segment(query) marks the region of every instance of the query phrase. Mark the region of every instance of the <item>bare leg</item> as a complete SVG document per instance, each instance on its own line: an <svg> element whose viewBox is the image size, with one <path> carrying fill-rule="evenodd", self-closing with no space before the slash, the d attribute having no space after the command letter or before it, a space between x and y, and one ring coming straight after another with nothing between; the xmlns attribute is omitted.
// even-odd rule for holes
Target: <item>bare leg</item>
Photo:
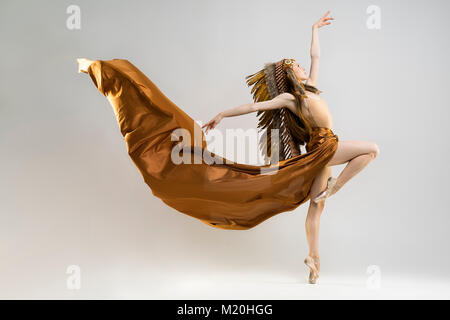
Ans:
<svg viewBox="0 0 450 320"><path fill-rule="evenodd" d="M338 148L333 157L327 165L316 177L313 182L311 189L311 199L316 198L327 186L327 181L331 174L331 166L342 164L348 162L346 166L339 175L330 195L336 192L347 182L358 173L372 160L380 153L378 147L374 142L354 141L343 141L338 143ZM319 241L320 217L324 208L325 201L318 202L310 201L308 213L305 223L306 233L309 249L309 253L304 263L310 268L309 283L316 283L319 276L320 270Z"/></svg>
<svg viewBox="0 0 450 320"><path fill-rule="evenodd" d="M309 283L316 283L320 271L319 240L320 218L323 211L325 203L324 201L317 203L310 201L307 217L305 223L306 234L309 250L308 256L305 260L305 262L310 269ZM331 176L332 172L331 167L327 166L321 170L321 172L314 178L311 188L311 199L315 198L326 186L328 178Z"/></svg>
<svg viewBox="0 0 450 320"><path fill-rule="evenodd" d="M335 193L345 184L365 167L371 161L379 155L379 149L376 143L363 141L348 140L346 141L339 141L337 150L333 157L327 165L330 166L342 164L348 162L346 166L339 175L330 195Z"/></svg>

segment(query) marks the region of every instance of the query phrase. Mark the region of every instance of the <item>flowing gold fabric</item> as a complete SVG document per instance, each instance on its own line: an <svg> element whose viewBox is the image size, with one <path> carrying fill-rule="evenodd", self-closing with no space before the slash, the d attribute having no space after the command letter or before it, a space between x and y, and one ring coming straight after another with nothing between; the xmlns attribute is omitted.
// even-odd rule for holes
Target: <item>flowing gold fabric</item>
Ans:
<svg viewBox="0 0 450 320"><path fill-rule="evenodd" d="M338 137L328 128L314 128L311 134L311 139L306 146L307 153L283 160L276 165L266 165L260 166L234 163L207 150L203 131L197 123L163 94L156 85L128 60L114 59L105 61L99 60L92 63L87 71L99 91L107 97L114 110L121 132L126 142L129 155L141 173L145 182L151 189L153 194L171 207L183 213L196 218L213 227L240 230L249 229L279 213L293 210L310 198L310 189L313 179L332 157L337 148ZM178 128L183 128L190 134L190 138L183 137L173 141L173 132ZM178 155L190 160L177 164L170 158L174 149ZM185 147L176 149L182 139Z"/></svg>

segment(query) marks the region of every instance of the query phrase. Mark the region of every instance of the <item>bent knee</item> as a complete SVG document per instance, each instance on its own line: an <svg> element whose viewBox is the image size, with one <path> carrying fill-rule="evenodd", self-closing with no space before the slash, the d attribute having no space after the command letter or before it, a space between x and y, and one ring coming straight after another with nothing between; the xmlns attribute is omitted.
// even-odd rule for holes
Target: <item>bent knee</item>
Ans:
<svg viewBox="0 0 450 320"><path fill-rule="evenodd" d="M378 145L374 142L370 142L370 148L369 155L370 153L373 159L377 157L378 156L380 151Z"/></svg>

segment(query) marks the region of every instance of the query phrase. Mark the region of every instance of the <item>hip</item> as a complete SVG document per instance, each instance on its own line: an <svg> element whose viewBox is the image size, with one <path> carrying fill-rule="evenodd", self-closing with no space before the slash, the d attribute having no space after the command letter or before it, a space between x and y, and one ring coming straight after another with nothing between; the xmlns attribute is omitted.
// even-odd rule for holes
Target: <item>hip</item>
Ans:
<svg viewBox="0 0 450 320"><path fill-rule="evenodd" d="M306 145L306 151L308 152L315 149L316 148L327 141L332 140L339 141L339 137L335 134L331 128L323 127L313 127L310 134L310 138L309 141Z"/></svg>

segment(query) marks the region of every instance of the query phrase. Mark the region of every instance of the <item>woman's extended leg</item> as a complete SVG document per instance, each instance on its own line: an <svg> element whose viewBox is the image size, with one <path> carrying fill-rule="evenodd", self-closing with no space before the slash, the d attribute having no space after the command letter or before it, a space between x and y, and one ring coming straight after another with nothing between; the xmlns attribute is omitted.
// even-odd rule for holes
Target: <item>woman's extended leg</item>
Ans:
<svg viewBox="0 0 450 320"><path fill-rule="evenodd" d="M309 250L308 256L305 260L305 262L310 268L310 275L309 277L310 283L315 283L318 277L320 271L319 240L320 218L323 211L325 203L324 201L317 203L310 201L308 212L305 223L306 234ZM332 172L331 167L327 166L322 169L313 181L311 188L311 199L313 199L326 187L328 178L331 176Z"/></svg>
<svg viewBox="0 0 450 320"><path fill-rule="evenodd" d="M379 154L379 149L376 143L365 141L347 140L338 142L338 147L330 162L328 162L327 166L339 165L348 162L346 166L339 175L330 195L335 193L345 184L365 167L372 160Z"/></svg>

